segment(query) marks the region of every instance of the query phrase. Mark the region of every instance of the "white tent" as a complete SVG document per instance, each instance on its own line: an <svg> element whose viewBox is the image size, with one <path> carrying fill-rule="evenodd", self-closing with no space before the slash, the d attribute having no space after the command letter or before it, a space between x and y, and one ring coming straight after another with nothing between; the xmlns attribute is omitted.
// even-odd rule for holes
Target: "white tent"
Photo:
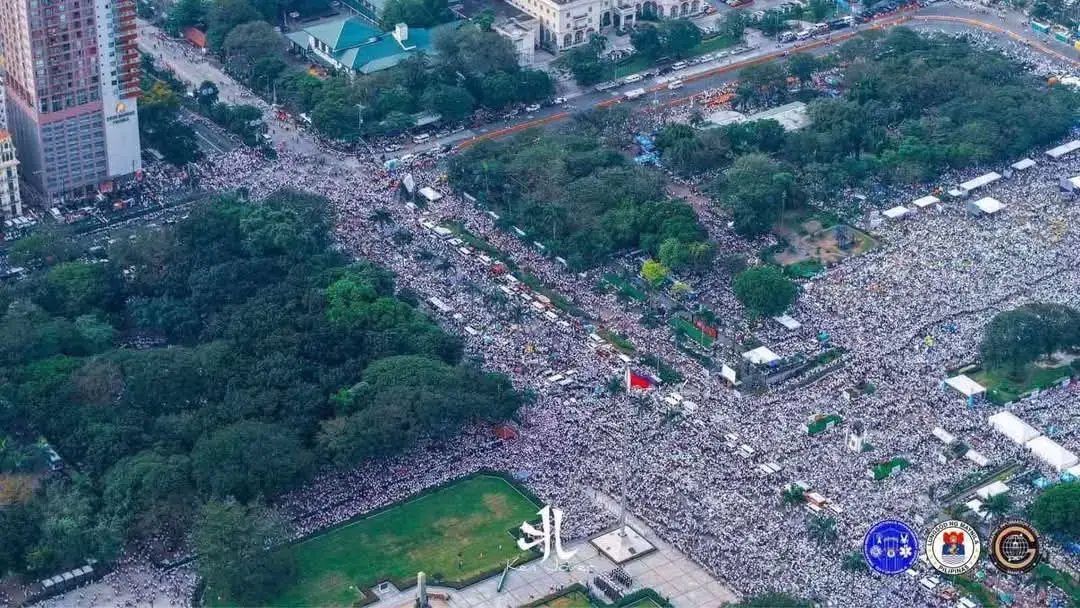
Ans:
<svg viewBox="0 0 1080 608"><path fill-rule="evenodd" d="M1080 149L1080 140L1073 140L1069 142L1046 151L1046 155L1052 158L1056 159Z"/></svg>
<svg viewBox="0 0 1080 608"><path fill-rule="evenodd" d="M961 394L966 397L971 397L985 393L986 389L976 382L965 375L962 374L945 380L946 384Z"/></svg>
<svg viewBox="0 0 1080 608"><path fill-rule="evenodd" d="M932 196L925 196L915 200L912 203L914 206L921 209L932 205L940 203L940 199L938 197L930 195Z"/></svg>
<svg viewBox="0 0 1080 608"><path fill-rule="evenodd" d="M968 449L964 457L968 460L981 467L987 466L989 464L989 460L981 453L973 449Z"/></svg>
<svg viewBox="0 0 1080 608"><path fill-rule="evenodd" d="M1014 442L1020 445L1024 445L1033 439L1041 435L1040 432L1020 419L1010 412L1006 411L1002 411L989 417L988 421L993 428Z"/></svg>
<svg viewBox="0 0 1080 608"><path fill-rule="evenodd" d="M1066 472L1067 473L1077 478L1080 478L1080 463L1068 469Z"/></svg>
<svg viewBox="0 0 1080 608"><path fill-rule="evenodd" d="M1080 460L1076 455L1048 437L1044 436L1039 436L1029 441L1026 446L1035 456L1047 464L1057 472L1062 472L1077 464Z"/></svg>
<svg viewBox="0 0 1080 608"><path fill-rule="evenodd" d="M984 511L984 506L983 502L977 499L973 499L964 504L971 512L976 514L980 517L984 519L989 516Z"/></svg>
<svg viewBox="0 0 1080 608"><path fill-rule="evenodd" d="M1036 165L1036 163L1033 159L1025 158L1013 164L1012 163L1011 168L1018 171L1023 171L1028 169Z"/></svg>
<svg viewBox="0 0 1080 608"><path fill-rule="evenodd" d="M977 214L992 215L1000 211L1004 206L1001 202L996 199L990 197L986 197L968 204L968 210L970 213Z"/></svg>
<svg viewBox="0 0 1080 608"><path fill-rule="evenodd" d="M789 315L786 314L774 317L773 318L775 321L784 327L789 330L795 330L800 328L801 324Z"/></svg>
<svg viewBox="0 0 1080 608"><path fill-rule="evenodd" d="M427 201L432 202L440 200L443 196L442 194L429 187L421 187L419 192Z"/></svg>
<svg viewBox="0 0 1080 608"><path fill-rule="evenodd" d="M890 219L896 219L901 218L910 213L909 209L901 205L894 207L889 209L882 212L884 216Z"/></svg>
<svg viewBox="0 0 1080 608"><path fill-rule="evenodd" d="M1003 482L996 480L994 482L977 490L976 494L980 499L985 500L993 496L1007 493L1010 488Z"/></svg>
<svg viewBox="0 0 1080 608"><path fill-rule="evenodd" d="M963 183L959 185L959 189L965 193L969 193L979 188L998 181L1002 176L995 172L991 172L978 177Z"/></svg>
<svg viewBox="0 0 1080 608"><path fill-rule="evenodd" d="M952 443L955 441L955 437L952 434L940 427L935 427L932 432L933 435L947 445Z"/></svg>
<svg viewBox="0 0 1080 608"><path fill-rule="evenodd" d="M743 358L754 364L761 365L766 365L780 360L780 357L777 355L766 346L761 346L750 351L743 353Z"/></svg>

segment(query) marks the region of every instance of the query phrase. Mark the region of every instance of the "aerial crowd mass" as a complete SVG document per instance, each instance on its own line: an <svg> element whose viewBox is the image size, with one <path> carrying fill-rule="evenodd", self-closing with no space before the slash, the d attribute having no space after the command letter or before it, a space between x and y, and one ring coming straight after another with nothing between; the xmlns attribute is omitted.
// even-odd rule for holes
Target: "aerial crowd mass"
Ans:
<svg viewBox="0 0 1080 608"><path fill-rule="evenodd" d="M432 437L392 459L324 473L273 501L298 537L483 468L513 472L545 502L565 510L564 537L581 540L615 524L616 516L597 503L598 492L618 498L625 485L628 508L664 538L743 596L777 590L818 598L843 598L843 606L876 606L939 602L910 577L876 578L840 567L844 556L860 546L869 524L882 519L924 520L939 510L934 500L977 466L969 462L938 463L940 443L931 430L941 426L997 464L1029 459L1027 451L991 430L986 418L1001 408L990 405L971 407L941 384L953 368L975 358L985 325L996 314L1033 301L1080 306L1080 207L1059 185L1059 177L1080 175L1080 153L1052 160L1035 149L1036 165L980 190L1004 205L993 218L970 216L963 201L944 201L895 222L864 213L857 227L874 233L881 246L845 260L804 284L791 314L802 326L790 331L766 321L756 335L781 357L820 351L821 331L847 352L837 370L810 384L787 383L761 395L741 394L674 345L668 326L646 328L625 302L595 289L605 269L574 272L526 241L500 228L490 214L447 184L438 160L428 157L388 170L376 155L350 155L322 145L319 155L299 155L284 149L274 161L246 148L205 160L195 169L200 187L206 191L244 189L253 202L284 189L320 195L333 204L335 237L345 252L393 271L398 285L446 306L431 316L464 340L466 353L535 397L521 409L518 439L495 441L489 424L474 424L459 435ZM489 296L508 284L489 256L468 255L420 222L454 220L581 310L588 322L554 309L554 315L509 312L521 302L498 303ZM626 363L596 348L585 323L615 331L642 352L658 355L680 372L686 383L662 384L635 396L606 389L612 378L622 378ZM1035 427L1059 429L1062 445L1080 452L1077 394L1070 386L1016 403L1011 411ZM130 591L130 601L169 597L181 604L197 584L193 570L182 568L163 577L149 573L137 555L106 580ZM834 503L838 541L823 545L810 537L805 509L783 503L781 489L799 480ZM691 203L717 250L751 257L777 241L771 235L750 241L733 233L727 216ZM692 282L700 301L723 319L743 314L726 277L708 273ZM860 422L874 451L857 454L845 447L845 426L819 437L806 434L801 425L816 413L841 414L848 425ZM694 106L637 111L620 128L625 141L668 124L690 122ZM1042 77L1063 69L1016 44L1001 49ZM404 176L441 194L420 209L403 203L401 182ZM904 204L930 193L934 185L889 187L880 208ZM867 477L872 463L901 455L914 466L883 481ZM675 391L697 405L673 421L659 399ZM950 187L999 166L942 174L934 184ZM46 605L103 605L112 598L80 595L50 600ZM175 186L171 174L151 174L149 188L165 198ZM671 175L670 182L703 199L701 182ZM869 384L877 390L844 400L844 390ZM574 378L566 385L547 380L555 372ZM762 474L759 463L779 464L776 473ZM975 36L970 42L988 47L1002 43Z"/></svg>

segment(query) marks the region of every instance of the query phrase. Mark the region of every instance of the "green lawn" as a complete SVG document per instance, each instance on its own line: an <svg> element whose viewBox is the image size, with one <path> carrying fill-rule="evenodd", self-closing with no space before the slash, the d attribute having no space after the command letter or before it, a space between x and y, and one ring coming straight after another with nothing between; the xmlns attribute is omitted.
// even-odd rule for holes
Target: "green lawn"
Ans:
<svg viewBox="0 0 1080 608"><path fill-rule="evenodd" d="M1046 388L1056 384L1065 377L1071 375L1072 371L1070 367L1066 365L1049 368L1033 365L1029 365L1016 375L1012 375L1003 370L991 369L982 369L973 374L968 374L971 378L986 388L988 396L994 403L1003 404L1015 401L1022 395L1030 390Z"/></svg>
<svg viewBox="0 0 1080 608"><path fill-rule="evenodd" d="M582 592L576 591L571 593L561 596L538 606L537 608L593 608L587 596Z"/></svg>
<svg viewBox="0 0 1080 608"><path fill-rule="evenodd" d="M710 348L716 340L702 331L692 323L678 316L673 316L670 320L670 324L675 330L683 333L703 347Z"/></svg>
<svg viewBox="0 0 1080 608"><path fill-rule="evenodd" d="M608 273L604 275L604 280L614 287L623 295L636 301L643 302L648 300L648 296L629 281L623 277L612 273Z"/></svg>
<svg viewBox="0 0 1080 608"><path fill-rule="evenodd" d="M646 597L632 604L625 608L660 608L660 605L650 598Z"/></svg>
<svg viewBox="0 0 1080 608"><path fill-rule="evenodd" d="M418 499L337 528L284 549L294 552L298 567L297 583L272 604L278 606L350 606L361 598L360 589L369 588L386 579L412 580L418 571L426 571L430 582L440 578L453 584L487 573L498 574L507 560L525 561L533 554L519 551L510 532L523 522L536 519L537 506L505 480L491 476L477 476L453 484Z"/></svg>

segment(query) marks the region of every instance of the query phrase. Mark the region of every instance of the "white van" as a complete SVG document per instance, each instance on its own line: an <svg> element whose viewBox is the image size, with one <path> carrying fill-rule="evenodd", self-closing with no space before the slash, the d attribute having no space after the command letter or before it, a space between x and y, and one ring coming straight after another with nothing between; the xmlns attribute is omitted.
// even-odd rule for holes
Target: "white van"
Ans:
<svg viewBox="0 0 1080 608"><path fill-rule="evenodd" d="M425 133L413 136L412 140L414 144L419 144L424 142L431 138L430 134Z"/></svg>

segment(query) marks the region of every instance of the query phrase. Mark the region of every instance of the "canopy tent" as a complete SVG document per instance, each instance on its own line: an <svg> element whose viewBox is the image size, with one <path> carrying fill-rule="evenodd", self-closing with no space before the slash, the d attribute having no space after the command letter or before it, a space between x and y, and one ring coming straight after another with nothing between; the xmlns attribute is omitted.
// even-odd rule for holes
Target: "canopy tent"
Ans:
<svg viewBox="0 0 1080 608"><path fill-rule="evenodd" d="M984 503L976 498L971 500L964 504L971 512L976 514L980 517L984 519L989 516L984 511Z"/></svg>
<svg viewBox="0 0 1080 608"><path fill-rule="evenodd" d="M442 194L429 187L421 187L419 192L426 200L430 202L434 202L440 200L443 196Z"/></svg>
<svg viewBox="0 0 1080 608"><path fill-rule="evenodd" d="M988 197L983 198L968 204L968 211L973 214L980 215L993 215L1000 211L1004 206L1001 202L996 199Z"/></svg>
<svg viewBox="0 0 1080 608"><path fill-rule="evenodd" d="M1072 475L1077 478L1080 478L1080 463L1068 469L1066 472Z"/></svg>
<svg viewBox="0 0 1080 608"><path fill-rule="evenodd" d="M1048 437L1044 436L1038 436L1028 442L1026 446L1035 456L1047 464L1056 471L1060 473L1077 464L1080 460L1076 455Z"/></svg>
<svg viewBox="0 0 1080 608"><path fill-rule="evenodd" d="M985 393L986 389L976 382L965 375L962 374L957 376L950 378L945 381L946 385L955 390L965 397L973 397Z"/></svg>
<svg viewBox="0 0 1080 608"><path fill-rule="evenodd" d="M1038 430L1023 421L1010 412L1006 411L1002 411L989 417L988 420L991 426L1000 433L1019 445L1024 445L1041 434Z"/></svg>
<svg viewBox="0 0 1080 608"><path fill-rule="evenodd" d="M930 195L931 196L925 196L915 200L912 203L914 206L921 209L932 205L940 203L940 199L938 197Z"/></svg>
<svg viewBox="0 0 1080 608"><path fill-rule="evenodd" d="M979 452L973 449L968 449L964 457L968 460L981 467L987 466L989 463L989 459Z"/></svg>
<svg viewBox="0 0 1080 608"><path fill-rule="evenodd" d="M955 437L952 434L940 427L935 427L932 432L933 435L947 445L951 444L955 441Z"/></svg>
<svg viewBox="0 0 1080 608"><path fill-rule="evenodd" d="M1010 488L1003 482L996 480L988 485L983 487L976 491L976 495L982 500L986 500L994 496L1007 493Z"/></svg>
<svg viewBox="0 0 1080 608"><path fill-rule="evenodd" d="M995 172L991 172L978 177L963 183L959 185L959 189L965 193L969 193L975 190L1000 180L1002 176Z"/></svg>
<svg viewBox="0 0 1080 608"><path fill-rule="evenodd" d="M1013 169L1019 171L1023 171L1028 169L1036 165L1036 163L1033 159L1025 158L1009 166Z"/></svg>
<svg viewBox="0 0 1080 608"><path fill-rule="evenodd" d="M1080 149L1080 140L1073 140L1062 145L1058 146L1046 151L1046 155L1054 159L1057 159L1063 156Z"/></svg>
<svg viewBox="0 0 1080 608"><path fill-rule="evenodd" d="M750 351L743 353L742 357L754 364L759 365L767 365L780 360L780 357L777 355L766 346L761 346Z"/></svg>
<svg viewBox="0 0 1080 608"><path fill-rule="evenodd" d="M786 314L774 317L773 318L775 321L784 327L789 330L795 330L800 328L801 324L789 315Z"/></svg>
<svg viewBox="0 0 1080 608"><path fill-rule="evenodd" d="M907 215L910 211L909 209L901 205L888 209L882 212L884 216L890 219L896 219L901 218Z"/></svg>

